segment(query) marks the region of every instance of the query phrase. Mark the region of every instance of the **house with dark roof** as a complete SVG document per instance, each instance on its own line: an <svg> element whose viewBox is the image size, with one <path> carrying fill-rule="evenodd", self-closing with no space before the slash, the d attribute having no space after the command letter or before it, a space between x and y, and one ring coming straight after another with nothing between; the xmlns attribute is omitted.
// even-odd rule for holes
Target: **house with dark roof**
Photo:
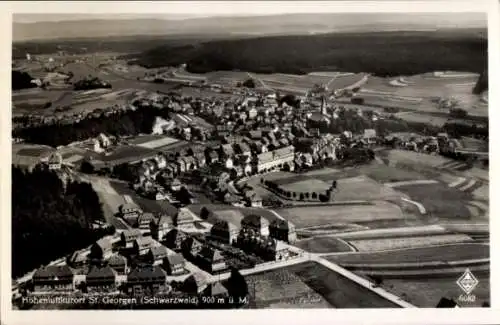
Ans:
<svg viewBox="0 0 500 325"><path fill-rule="evenodd" d="M138 229L127 229L122 232L120 236L121 237L120 246L124 248L133 248L134 241L139 237L143 236L142 235L141 231Z"/></svg>
<svg viewBox="0 0 500 325"><path fill-rule="evenodd" d="M127 259L123 256L119 254L114 254L109 258L108 263L108 265L116 271L118 275L123 275L127 273Z"/></svg>
<svg viewBox="0 0 500 325"><path fill-rule="evenodd" d="M255 191L251 190L247 190L244 194L244 200L247 207L262 207L262 199Z"/></svg>
<svg viewBox="0 0 500 325"><path fill-rule="evenodd" d="M239 231L238 227L231 223L224 220L219 220L214 224L210 230L210 237L215 240L220 241L224 243L232 244L236 239L238 235Z"/></svg>
<svg viewBox="0 0 500 325"><path fill-rule="evenodd" d="M135 228L137 225L138 220L139 216L142 212L142 211L136 204L130 203L125 203L119 207L119 213L122 218L130 225Z"/></svg>
<svg viewBox="0 0 500 325"><path fill-rule="evenodd" d="M91 246L90 254L90 258L100 260L105 260L109 258L112 254L112 246L111 239L107 237L105 237L100 239L95 243Z"/></svg>
<svg viewBox="0 0 500 325"><path fill-rule="evenodd" d="M250 156L251 154L251 149L249 145L247 143L243 142L240 142L235 144L235 150L238 155L243 155Z"/></svg>
<svg viewBox="0 0 500 325"><path fill-rule="evenodd" d="M145 266L142 266L135 268L128 274L127 279L127 290L129 294L138 295L153 295L161 292L166 289L166 273L160 266L156 265L149 265Z"/></svg>
<svg viewBox="0 0 500 325"><path fill-rule="evenodd" d="M199 261L200 267L201 267L211 273L220 273L225 271L228 267L223 256L219 250L212 248L208 246L204 246L199 253L197 257Z"/></svg>
<svg viewBox="0 0 500 325"><path fill-rule="evenodd" d="M65 265L60 266L54 265L49 265L37 269L33 275L32 279L33 287L35 292L71 292L75 290L74 281L74 272L69 266Z"/></svg>
<svg viewBox="0 0 500 325"><path fill-rule="evenodd" d="M284 241L290 243L294 243L297 239L297 235L295 227L293 224L285 220L279 219L275 219L269 226L269 232L271 237L275 239Z"/></svg>
<svg viewBox="0 0 500 325"><path fill-rule="evenodd" d="M208 285L203 292L204 297L205 296L210 296L218 298L221 298L228 297L229 294L227 288L223 286L220 282L216 282Z"/></svg>
<svg viewBox="0 0 500 325"><path fill-rule="evenodd" d="M245 229L249 229L254 231L261 236L269 236L269 221L265 218L261 216L257 215L253 214L255 215L248 215L243 218L241 222L241 227Z"/></svg>
<svg viewBox="0 0 500 325"><path fill-rule="evenodd" d="M111 267L109 265L100 267L96 266L91 268L86 276L86 285L88 292L108 292L116 290L117 272Z"/></svg>
<svg viewBox="0 0 500 325"><path fill-rule="evenodd" d="M173 221L171 217L165 214L162 214L154 217L150 224L150 231L152 238L156 240L161 242L164 240L167 233L173 226Z"/></svg>
<svg viewBox="0 0 500 325"><path fill-rule="evenodd" d="M163 260L163 267L167 273L167 274L172 276L184 274L185 272L185 260L183 256L179 254L174 252L170 252Z"/></svg>
<svg viewBox="0 0 500 325"><path fill-rule="evenodd" d="M192 236L189 236L182 242L181 247L182 251L185 256L190 256L194 257L195 256L201 251L203 244Z"/></svg>
<svg viewBox="0 0 500 325"><path fill-rule="evenodd" d="M176 251L180 251L182 247L182 243L185 239L187 236L185 233L175 228L173 228L168 232L166 236L165 241L167 247Z"/></svg>
<svg viewBox="0 0 500 325"><path fill-rule="evenodd" d="M49 158L47 164L48 162L48 166L49 170L57 170L61 169L63 159L62 158L61 154L57 152L54 152Z"/></svg>
<svg viewBox="0 0 500 325"><path fill-rule="evenodd" d="M158 265L162 264L164 258L168 255L168 251L166 247L162 245L158 246L151 247L145 257L145 261L149 264L154 265Z"/></svg>

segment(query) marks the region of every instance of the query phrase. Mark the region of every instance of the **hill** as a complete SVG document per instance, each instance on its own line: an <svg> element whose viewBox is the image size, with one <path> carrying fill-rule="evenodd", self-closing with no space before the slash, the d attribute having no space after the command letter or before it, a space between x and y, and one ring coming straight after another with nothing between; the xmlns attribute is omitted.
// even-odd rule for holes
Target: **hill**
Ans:
<svg viewBox="0 0 500 325"><path fill-rule="evenodd" d="M234 40L217 40L192 44L160 46L137 55L132 63L148 67L177 66L186 62L188 72L203 73L218 70L240 70L261 73L283 73L302 74L314 71L323 71L327 70L357 72L367 72L382 76L407 75L444 70L483 72L487 63L487 38L466 31L454 30L446 30L435 32L416 31L398 32L341 33L301 36L281 36L250 38Z"/></svg>

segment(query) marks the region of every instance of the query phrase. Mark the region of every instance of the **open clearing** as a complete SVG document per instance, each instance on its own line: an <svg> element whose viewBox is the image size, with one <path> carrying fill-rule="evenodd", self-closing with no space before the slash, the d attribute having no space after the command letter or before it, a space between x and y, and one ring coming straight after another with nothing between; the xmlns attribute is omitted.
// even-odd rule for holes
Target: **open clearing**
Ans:
<svg viewBox="0 0 500 325"><path fill-rule="evenodd" d="M337 180L337 189L335 193L335 200L338 201L365 200L371 200L394 199L400 198L402 195L396 191L377 182L365 176L359 176L350 178L340 179Z"/></svg>
<svg viewBox="0 0 500 325"><path fill-rule="evenodd" d="M243 217L254 214L259 215L265 218L270 222L274 221L276 219L280 217L269 210L261 208L241 207L232 206L228 205L216 204L194 204L187 207L194 213L199 216L202 208L205 207L210 211L216 211L221 219L234 224L234 225L239 226ZM214 222L217 220L209 220Z"/></svg>
<svg viewBox="0 0 500 325"><path fill-rule="evenodd" d="M372 205L338 205L332 206L330 205L310 207L296 207L280 209L275 210L286 219L294 224L299 228L324 225L335 223L352 223L377 220L386 220L403 219L402 210L394 204L386 202L377 202Z"/></svg>
<svg viewBox="0 0 500 325"><path fill-rule="evenodd" d="M313 253L323 253L342 252L346 252L353 251L351 247L343 241L337 238L333 237L329 237L323 236L325 237L318 237L302 240L294 245L306 251Z"/></svg>
<svg viewBox="0 0 500 325"><path fill-rule="evenodd" d="M434 308L442 297L452 298L457 301L459 297L463 292L456 283L457 277L427 277L420 279L392 279L383 280L382 287L388 291L401 297L416 306L422 308ZM478 279L479 283L472 293L476 296L476 301L469 303L459 302L461 307L480 307L486 301L490 301L490 278L489 274L475 273L475 277Z"/></svg>
<svg viewBox="0 0 500 325"><path fill-rule="evenodd" d="M461 234L445 234L443 235L417 236L393 238L357 240L350 240L349 243L359 251L364 252L373 252L385 250L390 250L408 248L412 248L423 247L433 245L440 245L456 243L462 243L471 242L472 240L469 236Z"/></svg>
<svg viewBox="0 0 500 325"><path fill-rule="evenodd" d="M324 257L330 261L339 264L369 264L412 263L419 263L443 261L444 262L489 258L489 254L490 245L467 243L465 244L457 244L438 246L395 250L382 252L358 253Z"/></svg>

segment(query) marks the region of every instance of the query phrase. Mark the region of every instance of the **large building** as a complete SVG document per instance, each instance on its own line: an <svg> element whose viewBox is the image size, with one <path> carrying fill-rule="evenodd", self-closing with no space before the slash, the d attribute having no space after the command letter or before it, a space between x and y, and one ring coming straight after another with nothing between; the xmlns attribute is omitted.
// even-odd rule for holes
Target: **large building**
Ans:
<svg viewBox="0 0 500 325"><path fill-rule="evenodd" d="M257 155L254 161L256 168L257 172L261 173L270 171L283 169L290 170L294 169L294 146L286 146L288 147L281 148L271 151L262 153Z"/></svg>

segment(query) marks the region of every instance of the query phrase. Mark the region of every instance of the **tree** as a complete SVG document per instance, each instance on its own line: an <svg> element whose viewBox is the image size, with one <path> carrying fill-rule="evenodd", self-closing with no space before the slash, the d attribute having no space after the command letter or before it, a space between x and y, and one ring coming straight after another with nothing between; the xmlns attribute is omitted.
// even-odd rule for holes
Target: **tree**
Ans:
<svg viewBox="0 0 500 325"><path fill-rule="evenodd" d="M181 188L176 195L178 200L182 203L180 204L190 204L193 197L189 191L186 187L182 186Z"/></svg>
<svg viewBox="0 0 500 325"><path fill-rule="evenodd" d="M202 207L201 211L200 212L200 217L204 220L206 220L208 217L210 213L210 212L206 207Z"/></svg>
<svg viewBox="0 0 500 325"><path fill-rule="evenodd" d="M81 164L80 169L82 173L90 174L93 174L95 171L94 166L90 163L87 161L85 161Z"/></svg>
<svg viewBox="0 0 500 325"><path fill-rule="evenodd" d="M249 88L254 88L256 87L255 82L253 79L248 79L246 80L242 83L243 88L244 87Z"/></svg>
<svg viewBox="0 0 500 325"><path fill-rule="evenodd" d="M302 202L304 199L304 194L302 193L300 193L299 198Z"/></svg>
<svg viewBox="0 0 500 325"><path fill-rule="evenodd" d="M337 188L337 180L333 180L332 184L332 188L335 189Z"/></svg>
<svg viewBox="0 0 500 325"><path fill-rule="evenodd" d="M245 279L237 269L233 267L231 270L230 276L227 282L227 288L229 296L233 297L235 301L239 301L240 298L244 298L249 294L248 285Z"/></svg>
<svg viewBox="0 0 500 325"><path fill-rule="evenodd" d="M313 198L311 199L316 199L317 197L317 196L316 192L312 192L311 197Z"/></svg>

